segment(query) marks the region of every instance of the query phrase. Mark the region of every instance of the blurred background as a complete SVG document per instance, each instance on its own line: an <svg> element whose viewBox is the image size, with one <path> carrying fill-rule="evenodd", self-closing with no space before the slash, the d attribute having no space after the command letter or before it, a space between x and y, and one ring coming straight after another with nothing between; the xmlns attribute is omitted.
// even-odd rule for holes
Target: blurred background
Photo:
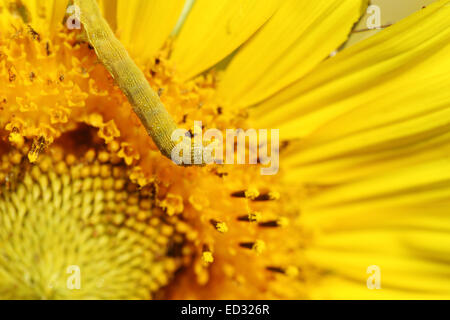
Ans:
<svg viewBox="0 0 450 320"><path fill-rule="evenodd" d="M381 25L384 26L394 23L402 19L419 10L424 6L428 5L436 1L434 0L372 0L371 5L379 6L381 17ZM370 18L370 14L366 14L361 20L356 27L346 46L350 46L379 32L379 30L367 30L367 22Z"/></svg>

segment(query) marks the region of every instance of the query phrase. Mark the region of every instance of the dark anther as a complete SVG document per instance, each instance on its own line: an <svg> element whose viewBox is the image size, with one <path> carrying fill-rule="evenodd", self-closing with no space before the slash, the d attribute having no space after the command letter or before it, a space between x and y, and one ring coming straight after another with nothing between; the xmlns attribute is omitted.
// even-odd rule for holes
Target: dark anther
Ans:
<svg viewBox="0 0 450 320"><path fill-rule="evenodd" d="M243 248L249 249L253 249L253 248L255 244L254 242L242 242L244 243L240 243L239 246Z"/></svg>
<svg viewBox="0 0 450 320"><path fill-rule="evenodd" d="M215 227L216 227L216 225L220 222L214 219L210 219L210 223Z"/></svg>
<svg viewBox="0 0 450 320"><path fill-rule="evenodd" d="M33 39L38 41L39 43L41 39L39 33L38 33L30 26L28 26L30 34L32 35Z"/></svg>
<svg viewBox="0 0 450 320"><path fill-rule="evenodd" d="M277 273L285 274L285 270L279 267L275 267L270 266L266 267L266 270Z"/></svg>
<svg viewBox="0 0 450 320"><path fill-rule="evenodd" d="M223 176L228 176L228 173L226 172L215 172L215 176L216 175L221 178L225 177Z"/></svg>
<svg viewBox="0 0 450 320"><path fill-rule="evenodd" d="M259 223L259 226L262 227L266 227L270 228L275 227L280 227L279 222L274 220L275 221L271 221L263 222Z"/></svg>
<svg viewBox="0 0 450 320"><path fill-rule="evenodd" d="M9 80L10 82L14 82L16 79L16 75L12 72L10 70L9 75Z"/></svg>
<svg viewBox="0 0 450 320"><path fill-rule="evenodd" d="M245 198L246 196L246 192L244 191L238 191L231 194L232 197L241 198Z"/></svg>
<svg viewBox="0 0 450 320"><path fill-rule="evenodd" d="M271 195L267 193L268 194L262 194L257 197L252 200L254 201L267 201L274 200L273 197L269 196Z"/></svg>

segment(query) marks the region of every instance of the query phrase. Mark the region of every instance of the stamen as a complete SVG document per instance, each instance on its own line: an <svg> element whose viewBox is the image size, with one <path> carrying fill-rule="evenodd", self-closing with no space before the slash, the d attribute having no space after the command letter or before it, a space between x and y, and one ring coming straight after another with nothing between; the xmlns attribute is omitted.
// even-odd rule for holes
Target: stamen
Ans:
<svg viewBox="0 0 450 320"><path fill-rule="evenodd" d="M254 201L270 201L279 200L280 198L280 193L275 191L271 191L266 193L260 193L257 189L251 188L250 189L239 191L237 191L231 194L232 197L241 198L245 198Z"/></svg>
<svg viewBox="0 0 450 320"><path fill-rule="evenodd" d="M246 198L252 200L253 200L257 199L260 195L259 191L257 189L251 188L249 189L235 192L231 194L232 197L241 198Z"/></svg>
<svg viewBox="0 0 450 320"><path fill-rule="evenodd" d="M214 262L214 258L212 252L208 251L204 251L202 254L202 260L205 265L208 265Z"/></svg>
<svg viewBox="0 0 450 320"><path fill-rule="evenodd" d="M224 222L220 222L216 220L212 219L211 218L210 222L216 229L217 231L221 233L225 233L228 232L228 227L226 223Z"/></svg>
<svg viewBox="0 0 450 320"><path fill-rule="evenodd" d="M267 270L273 272L283 274L285 274L285 269L278 267L274 267L268 266L270 267L266 267Z"/></svg>
<svg viewBox="0 0 450 320"><path fill-rule="evenodd" d="M262 194L258 196L251 200L258 201L270 201L279 200L280 198L280 194L277 192L271 192L263 194Z"/></svg>
<svg viewBox="0 0 450 320"><path fill-rule="evenodd" d="M33 38L33 39L38 41L39 43L41 40L40 34L33 29L29 24L28 26L29 32Z"/></svg>
<svg viewBox="0 0 450 320"><path fill-rule="evenodd" d="M29 158L30 163L35 163L37 160L39 156L39 155L45 148L46 147L45 138L41 137L40 138L35 140L32 145L31 149L28 155L28 160Z"/></svg>
<svg viewBox="0 0 450 320"><path fill-rule="evenodd" d="M232 193L231 196L237 198L245 198L245 191L239 191Z"/></svg>
<svg viewBox="0 0 450 320"><path fill-rule="evenodd" d="M204 266L206 267L210 265L210 264L214 262L214 259L212 251L208 245L206 244L203 245L202 254L202 261Z"/></svg>
<svg viewBox="0 0 450 320"><path fill-rule="evenodd" d="M254 242L243 242L238 245L243 248L248 249L255 251L255 253L260 254L264 251L266 247L265 243L261 240L257 240Z"/></svg>
<svg viewBox="0 0 450 320"><path fill-rule="evenodd" d="M269 221L259 223L260 228L261 227L265 227L269 228L274 227L283 227L287 225L288 223L287 219L283 218L280 218L280 219Z"/></svg>
<svg viewBox="0 0 450 320"><path fill-rule="evenodd" d="M252 212L247 215L238 217L238 221L252 222L256 222L260 220L261 218L261 213L257 212Z"/></svg>
<svg viewBox="0 0 450 320"><path fill-rule="evenodd" d="M265 268L267 269L266 270L276 273L278 273L283 274L288 276L293 277L297 276L299 273L299 271L297 267L292 266L286 267L281 267L269 266Z"/></svg>

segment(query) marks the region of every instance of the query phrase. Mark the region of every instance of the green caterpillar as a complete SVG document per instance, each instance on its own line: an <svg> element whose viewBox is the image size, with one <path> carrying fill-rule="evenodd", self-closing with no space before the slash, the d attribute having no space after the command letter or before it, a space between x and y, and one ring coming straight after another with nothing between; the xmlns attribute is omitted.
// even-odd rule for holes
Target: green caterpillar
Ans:
<svg viewBox="0 0 450 320"><path fill-rule="evenodd" d="M102 15L99 6L95 0L75 0L74 3L79 9L80 20L83 25L85 31L89 42L94 48L99 60L111 74L120 88L125 94L133 109L162 154L170 159L175 146L175 142L171 138L173 132L177 131L177 126L173 119L167 111L161 101L158 95L150 86L143 73L137 66L131 58L123 45L115 36L107 22ZM202 164L202 159L195 161L200 153L194 151L193 146L190 146L192 159L191 164Z"/></svg>

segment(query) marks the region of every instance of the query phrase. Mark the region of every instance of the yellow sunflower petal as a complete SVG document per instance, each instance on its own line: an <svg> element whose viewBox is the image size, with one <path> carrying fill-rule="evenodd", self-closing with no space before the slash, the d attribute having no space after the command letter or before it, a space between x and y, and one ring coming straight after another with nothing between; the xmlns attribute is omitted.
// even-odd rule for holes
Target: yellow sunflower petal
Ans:
<svg viewBox="0 0 450 320"><path fill-rule="evenodd" d="M117 28L117 4L118 0L98 0L100 7L105 18L107 20L111 27L114 32Z"/></svg>
<svg viewBox="0 0 450 320"><path fill-rule="evenodd" d="M319 283L310 289L310 297L313 299L335 299L366 300L377 300L381 299L386 300L401 300L406 299L410 300L425 299L448 299L448 295L428 292L426 293L414 291L410 291L388 288L390 289L374 290L368 289L364 282L344 278L336 275L324 276Z"/></svg>
<svg viewBox="0 0 450 320"><path fill-rule="evenodd" d="M434 230L423 230L412 228L395 230L382 228L384 229L362 230L346 230L343 232L339 232L324 234L314 243L314 247L323 250L328 250L338 252L346 251L345 248L352 248L352 252L356 252L375 254L380 254L398 256L404 254L411 257L416 256L429 255L442 262L450 262L450 238L447 230L441 232Z"/></svg>
<svg viewBox="0 0 450 320"><path fill-rule="evenodd" d="M357 205L361 203L366 207L368 203L377 206L415 204L446 199L450 194L450 159L444 158L401 169L389 171L373 177L335 187L323 192L309 200L307 206L310 207L323 207L343 205Z"/></svg>
<svg viewBox="0 0 450 320"><path fill-rule="evenodd" d="M302 208L303 213L302 220L304 224L325 233L358 230L380 229L389 232L400 232L406 230L412 230L433 231L448 235L450 228L450 221L447 214L450 208L450 175L445 173L450 170L450 162L446 159L440 159L401 169L389 171L374 177L332 188L304 201ZM359 244L355 243L354 248Z"/></svg>
<svg viewBox="0 0 450 320"><path fill-rule="evenodd" d="M364 107L369 103L381 105L374 113L378 112L382 107L385 112L397 106L389 104L414 94L418 95L417 91L422 92L422 98L432 99L422 87L429 90L434 89L419 82L440 74L444 81L445 77L439 70L445 69L449 63L445 59L436 67L436 57L443 58L448 54L448 46L450 34L450 22L447 18L450 10L448 5L449 1L445 0L436 3L387 29L373 37L341 52L335 57L324 62L309 75L256 108L254 114L260 125L281 124L285 138L301 138L310 134L331 120L358 107ZM372 126L371 114L367 114L364 122L368 121ZM429 69L430 74L421 74ZM407 108L397 107L405 112ZM405 102L414 102L414 98ZM362 125L360 120L355 125ZM409 87L414 83L413 90ZM388 79L390 86L386 86Z"/></svg>
<svg viewBox="0 0 450 320"><path fill-rule="evenodd" d="M442 156L446 147L436 149L436 145L445 146L448 142L448 126L450 95L448 88L450 84L450 22L447 18L450 12L449 0L438 2L368 40L346 50L318 67L312 74L254 110L253 118L257 120L257 127L277 127L281 129L282 138L289 139L303 138L296 150L303 150L286 156L286 164L296 168L300 179L315 179L321 183L334 183L383 170Z"/></svg>
<svg viewBox="0 0 450 320"><path fill-rule="evenodd" d="M68 4L68 0L55 0L51 1L45 1L46 5L45 7L46 11L46 17L50 17L50 30L55 30L57 27L57 25L62 23L63 22L63 18L65 14L65 10ZM43 1L39 1L40 4Z"/></svg>
<svg viewBox="0 0 450 320"><path fill-rule="evenodd" d="M229 65L219 88L219 96L232 105L248 106L264 99L302 77L310 71L321 61L327 57L345 41L353 25L359 18L366 7L367 1L353 1L329 0L311 1L287 0L271 19L237 54Z"/></svg>
<svg viewBox="0 0 450 320"><path fill-rule="evenodd" d="M342 232L352 230L368 230L373 229L396 230L410 229L421 230L431 230L450 233L450 219L447 218L447 213L450 209L450 205L448 201L433 201L435 202L420 203L412 205L396 206L370 205L362 203L311 210L305 210L302 220L303 223L317 229L320 225L320 233Z"/></svg>
<svg viewBox="0 0 450 320"><path fill-rule="evenodd" d="M217 0L213 1L207 0L197 0L194 5L182 29L176 42L172 58L184 79L189 78L207 69L217 63L235 50L261 27L271 16L274 12L279 1L273 0L260 1L258 0Z"/></svg>
<svg viewBox="0 0 450 320"><path fill-rule="evenodd" d="M5 30L10 23L11 16L8 13L8 2L5 0L0 0L0 30Z"/></svg>
<svg viewBox="0 0 450 320"><path fill-rule="evenodd" d="M423 140L410 143L408 141L401 141L387 143L378 147L367 148L337 156L331 157L318 161L303 161L303 156L308 156L309 150L304 149L304 153L295 152L296 148L286 154L284 164L294 166L288 179L296 181L307 181L311 183L323 185L333 185L346 182L350 182L362 177L374 176L382 172L386 172L390 170L395 170L446 157L450 148L450 134L445 126L441 128L427 132L415 137Z"/></svg>
<svg viewBox="0 0 450 320"><path fill-rule="evenodd" d="M450 296L448 267L450 263L450 245L448 211L450 207L450 175L445 173L450 169L448 160L441 159L402 169L391 171L375 177L333 188L305 201L302 212L302 224L314 230L316 235L306 250L306 255L318 268L327 273L350 281L350 293L346 292L346 286L341 283L341 293L336 291L337 287L327 287L324 283L324 289L329 291L316 294L329 294L335 298L354 298L353 294L362 294L361 298L442 298ZM382 290L372 290L366 289L366 269L373 264L381 268Z"/></svg>
<svg viewBox="0 0 450 320"><path fill-rule="evenodd" d="M448 299L450 295L448 277L448 266L436 263L424 263L405 257L379 257L375 255L368 255L341 253L336 253L328 251L316 252L310 251L307 256L321 262L327 273L332 275L324 276L321 280L310 292L312 298L321 299ZM380 289L368 289L367 280L372 275L367 273L367 267L374 265L374 261L378 261L381 274ZM330 264L331 260L335 264Z"/></svg>
<svg viewBox="0 0 450 320"><path fill-rule="evenodd" d="M371 291L367 286L367 280L371 274L367 274L368 266L378 266L380 273L380 289L372 289L376 291L385 292L400 290L398 298L406 296L400 291L412 293L425 297L430 294L446 296L450 296L449 263L449 246L450 239L447 232L426 231L402 229L394 230L367 230L327 234L317 238L317 241L306 250L306 256L314 261L316 265L329 274L338 275L342 278L351 280L361 288Z"/></svg>
<svg viewBox="0 0 450 320"><path fill-rule="evenodd" d="M68 4L68 0L50 0L46 1L34 0L24 0L20 1L2 0L0 4L0 16L2 16L1 20L8 19L5 15L6 10L23 19L32 26L35 31L42 32L52 31L56 30L58 24L62 24L64 16L66 12L66 8ZM5 13L2 13L3 9Z"/></svg>
<svg viewBox="0 0 450 320"><path fill-rule="evenodd" d="M167 39L176 24L184 6L185 0L167 0L163 1L151 0L118 0L117 5L117 32L123 44L130 50L133 55L145 60L155 54L162 46Z"/></svg>

